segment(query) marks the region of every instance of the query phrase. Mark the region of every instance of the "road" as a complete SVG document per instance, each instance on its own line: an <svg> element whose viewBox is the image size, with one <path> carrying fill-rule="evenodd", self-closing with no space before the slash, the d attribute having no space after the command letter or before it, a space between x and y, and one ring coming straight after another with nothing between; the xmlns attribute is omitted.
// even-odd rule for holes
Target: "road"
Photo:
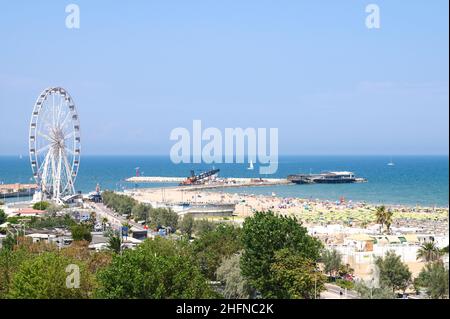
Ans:
<svg viewBox="0 0 450 319"><path fill-rule="evenodd" d="M139 231L143 231L145 230L143 226L139 224L132 221L129 221L108 208L103 204L101 203L91 203L92 208L95 210L96 214L99 219L106 217L111 225L112 227L116 229L121 227L123 223L127 223L129 224L134 228Z"/></svg>
<svg viewBox="0 0 450 319"><path fill-rule="evenodd" d="M357 299L359 298L355 291L346 291L338 286L331 284L325 284L326 291L322 292L320 296L322 300L323 299ZM342 290L343 295L339 294Z"/></svg>

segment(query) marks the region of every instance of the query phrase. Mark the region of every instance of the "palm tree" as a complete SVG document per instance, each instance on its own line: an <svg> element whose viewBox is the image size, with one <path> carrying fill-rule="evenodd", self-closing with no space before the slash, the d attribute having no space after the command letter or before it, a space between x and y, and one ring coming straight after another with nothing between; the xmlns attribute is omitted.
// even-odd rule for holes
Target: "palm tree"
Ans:
<svg viewBox="0 0 450 319"><path fill-rule="evenodd" d="M384 219L384 224L386 225L387 233L390 233L390 228L392 223L392 219L393 213L390 209L386 211L385 210Z"/></svg>
<svg viewBox="0 0 450 319"><path fill-rule="evenodd" d="M376 222L381 225L380 231L382 232L384 224L385 224L386 220L386 210L385 206L381 206L377 207L375 212Z"/></svg>
<svg viewBox="0 0 450 319"><path fill-rule="evenodd" d="M431 262L439 260L441 255L441 252L434 242L427 242L423 244L422 244L418 251L417 252L417 259L420 259L426 262Z"/></svg>

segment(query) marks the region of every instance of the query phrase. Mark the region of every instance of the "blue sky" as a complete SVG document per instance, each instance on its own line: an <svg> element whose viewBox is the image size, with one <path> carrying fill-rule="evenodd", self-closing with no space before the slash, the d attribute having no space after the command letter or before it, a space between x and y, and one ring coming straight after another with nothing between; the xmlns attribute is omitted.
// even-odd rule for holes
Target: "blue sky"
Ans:
<svg viewBox="0 0 450 319"><path fill-rule="evenodd" d="M245 0L241 1L74 1L2 1L0 9L0 155L26 153L29 120L35 99L44 88L54 85L65 87L75 99L80 115L84 154L168 154L173 143L169 139L171 129L178 127L191 128L193 119L201 119L204 127L252 127L279 128L279 154L448 154L449 108L448 75L448 1L361 1L356 0L286 1ZM73 30L65 28L65 5L77 3L81 11L81 29ZM381 8L381 30L367 30L365 6L372 2Z"/></svg>

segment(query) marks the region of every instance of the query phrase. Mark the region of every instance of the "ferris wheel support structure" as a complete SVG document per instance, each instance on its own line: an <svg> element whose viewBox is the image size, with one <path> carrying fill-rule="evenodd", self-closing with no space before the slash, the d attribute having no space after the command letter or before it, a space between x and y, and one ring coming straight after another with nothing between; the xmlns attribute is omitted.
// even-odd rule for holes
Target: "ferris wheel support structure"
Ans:
<svg viewBox="0 0 450 319"><path fill-rule="evenodd" d="M81 143L79 117L73 99L66 90L60 87L51 87L44 90L38 97L35 103L30 121L29 136L29 150L30 162L34 178L39 187L41 194L47 199L55 200L60 202L64 196L75 194L75 182L78 172L80 163Z"/></svg>

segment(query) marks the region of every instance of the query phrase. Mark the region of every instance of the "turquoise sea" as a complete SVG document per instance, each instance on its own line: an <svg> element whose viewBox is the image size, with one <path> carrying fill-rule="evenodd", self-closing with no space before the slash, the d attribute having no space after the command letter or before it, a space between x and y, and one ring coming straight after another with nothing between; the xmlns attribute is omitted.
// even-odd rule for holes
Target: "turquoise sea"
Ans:
<svg viewBox="0 0 450 319"><path fill-rule="evenodd" d="M347 170L355 172L357 176L368 179L368 183L333 185L287 185L267 187L233 188L223 190L229 192L271 195L273 191L277 196L326 199L334 201L343 196L348 200L378 203L449 207L449 156L402 156L394 157L395 166L386 166L391 157L385 156L280 156L278 172L270 176L259 176L257 162L254 170L247 170L248 164L215 164L215 168L220 168L220 175L224 177L270 177L283 178L290 174L311 172L316 173L329 170ZM77 190L88 192L94 190L97 183L104 189L120 190L124 188L174 186L169 184L144 184L138 185L125 182L125 179L135 175L135 168L140 167L141 174L148 176L188 176L191 169L199 172L211 169L213 165L199 164L173 164L168 157L158 156L84 156L81 160L80 170L76 183ZM31 168L27 157L11 156L0 156L0 183L30 183Z"/></svg>

